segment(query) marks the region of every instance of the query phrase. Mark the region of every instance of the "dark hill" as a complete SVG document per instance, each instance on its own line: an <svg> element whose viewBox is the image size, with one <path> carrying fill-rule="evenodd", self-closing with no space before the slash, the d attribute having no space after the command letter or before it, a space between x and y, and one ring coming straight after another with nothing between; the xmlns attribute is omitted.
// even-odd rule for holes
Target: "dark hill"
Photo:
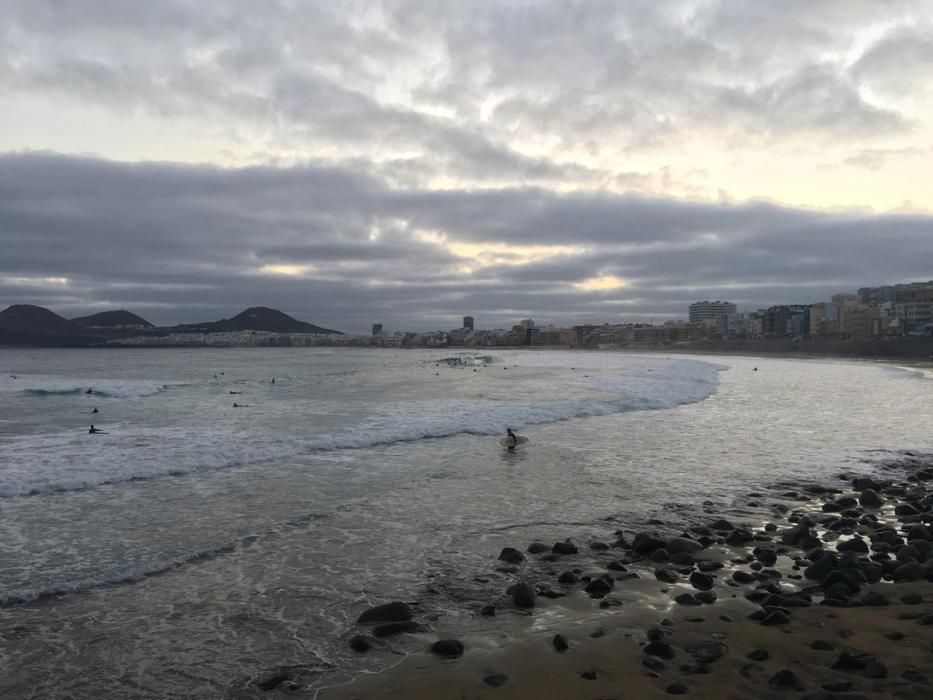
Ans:
<svg viewBox="0 0 933 700"><path fill-rule="evenodd" d="M343 334L339 331L322 328L315 325L297 320L280 311L266 307L250 307L233 318L212 322L176 326L172 330L179 332L207 332L263 331L277 333L298 333Z"/></svg>
<svg viewBox="0 0 933 700"><path fill-rule="evenodd" d="M97 313L87 316L72 319L72 322L87 328L118 328L122 327L131 328L150 328L155 327L151 323L137 315L124 310L116 310Z"/></svg>
<svg viewBox="0 0 933 700"><path fill-rule="evenodd" d="M67 335L81 335L85 329L43 307L32 305L13 305L0 312L0 328L11 331L25 333Z"/></svg>

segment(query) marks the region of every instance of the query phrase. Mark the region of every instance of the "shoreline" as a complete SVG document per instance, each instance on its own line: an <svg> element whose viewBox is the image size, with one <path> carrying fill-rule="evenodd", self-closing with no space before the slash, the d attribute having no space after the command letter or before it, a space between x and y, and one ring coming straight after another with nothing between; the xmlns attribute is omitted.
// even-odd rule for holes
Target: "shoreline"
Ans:
<svg viewBox="0 0 933 700"><path fill-rule="evenodd" d="M731 523L707 509L709 520L677 535L619 531L616 543L572 542L503 550L498 563L532 588L530 600L519 591L490 591L497 615L526 615L529 623L524 635L474 635L463 638L463 653L442 659L429 651L435 640L452 638L406 622L425 648L380 673L363 675L345 684L320 689L315 696L321 700L484 698L649 698L683 694L703 698L785 697L787 690L803 690L807 698L930 697L933 689L933 455L902 453L878 465L885 478L841 478L836 485L778 482L748 496L754 504L770 507L771 522ZM372 638L368 623L356 629L376 647L386 643Z"/></svg>

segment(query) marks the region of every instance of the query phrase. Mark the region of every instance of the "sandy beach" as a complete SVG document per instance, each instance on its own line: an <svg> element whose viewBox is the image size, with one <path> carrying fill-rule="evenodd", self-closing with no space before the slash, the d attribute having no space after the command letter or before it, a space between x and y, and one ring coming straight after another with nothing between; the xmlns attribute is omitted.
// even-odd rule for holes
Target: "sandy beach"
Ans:
<svg viewBox="0 0 933 700"><path fill-rule="evenodd" d="M715 516L677 536L662 535L663 523L639 533L620 532L616 543L574 541L541 547L533 544L502 553L503 566L534 591L530 601L518 590L490 592L491 606L476 614L529 615L528 633L521 638L468 637L430 652L437 639L454 639L453 630L422 630L425 652L409 656L392 668L319 693L321 700L388 698L460 699L501 698L646 698L682 695L704 698L774 698L790 695L811 698L929 698L933 673L933 491L933 457L906 453L892 457L885 466L888 478L876 481L840 474L838 484L770 484L748 497L769 505L775 517L762 523L730 523ZM359 636L375 645L392 645L386 629L363 624ZM285 676L271 691L288 690Z"/></svg>

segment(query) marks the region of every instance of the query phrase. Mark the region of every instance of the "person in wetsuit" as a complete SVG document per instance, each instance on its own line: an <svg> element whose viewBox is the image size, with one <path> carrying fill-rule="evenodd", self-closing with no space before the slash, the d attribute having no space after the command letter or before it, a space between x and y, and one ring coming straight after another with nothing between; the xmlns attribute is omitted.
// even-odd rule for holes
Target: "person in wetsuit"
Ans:
<svg viewBox="0 0 933 700"><path fill-rule="evenodd" d="M517 435L510 429L512 428L507 428L507 447L508 451L514 451L517 445Z"/></svg>

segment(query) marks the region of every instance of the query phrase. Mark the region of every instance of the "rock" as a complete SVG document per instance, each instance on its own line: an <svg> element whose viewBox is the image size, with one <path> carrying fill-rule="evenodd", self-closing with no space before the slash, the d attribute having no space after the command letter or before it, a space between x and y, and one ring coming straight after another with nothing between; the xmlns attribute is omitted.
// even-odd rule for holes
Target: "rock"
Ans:
<svg viewBox="0 0 933 700"><path fill-rule="evenodd" d="M776 610L767 614L765 618L761 620L760 624L766 626L771 626L787 624L790 622L789 616L785 613L779 610Z"/></svg>
<svg viewBox="0 0 933 700"><path fill-rule="evenodd" d="M361 624L383 622L402 622L412 620L412 612L410 607L406 603L396 601L376 606L365 611L358 617L357 622Z"/></svg>
<svg viewBox="0 0 933 700"><path fill-rule="evenodd" d="M663 659L672 659L675 654L674 648L669 644L663 641L653 641L645 645L642 650L644 655L654 656Z"/></svg>
<svg viewBox="0 0 933 700"><path fill-rule="evenodd" d="M901 597L902 602L908 605L916 605L922 602L922 595L911 593L913 594L906 594Z"/></svg>
<svg viewBox="0 0 933 700"><path fill-rule="evenodd" d="M600 601L599 606L602 609L607 609L613 607L618 607L623 605L623 601L616 598L608 597Z"/></svg>
<svg viewBox="0 0 933 700"><path fill-rule="evenodd" d="M668 551L664 548L660 548L655 550L648 555L649 560L653 562L666 562L670 559L670 555Z"/></svg>
<svg viewBox="0 0 933 700"><path fill-rule="evenodd" d="M657 580L667 583L675 583L680 580L680 576L675 571L668 569L659 569L655 571L655 576Z"/></svg>
<svg viewBox="0 0 933 700"><path fill-rule="evenodd" d="M834 670L852 671L853 670L863 670L871 663L877 662L877 658L873 655L856 649L847 648L842 651L840 655L831 667Z"/></svg>
<svg viewBox="0 0 933 700"><path fill-rule="evenodd" d="M448 639L446 640L439 640L432 645L430 651L434 654L446 658L459 658L464 652L464 646L461 641Z"/></svg>
<svg viewBox="0 0 933 700"><path fill-rule="evenodd" d="M836 559L833 555L826 553L807 567L802 573L805 577L814 581L821 581L832 573L836 566Z"/></svg>
<svg viewBox="0 0 933 700"><path fill-rule="evenodd" d="M778 553L774 550L769 548L763 548L756 555L759 562L766 567L772 567L776 564Z"/></svg>
<svg viewBox="0 0 933 700"><path fill-rule="evenodd" d="M717 641L707 641L703 640L687 644L684 647L685 651L692 656L697 663L711 663L717 660L728 652L728 647L724 643Z"/></svg>
<svg viewBox="0 0 933 700"><path fill-rule="evenodd" d="M608 544L598 541L594 541L589 544L589 548L594 551L606 551L610 548Z"/></svg>
<svg viewBox="0 0 933 700"><path fill-rule="evenodd" d="M683 537L673 537L666 543L665 548L669 553L674 554L684 552L692 554L703 549L702 545L697 541Z"/></svg>
<svg viewBox="0 0 933 700"><path fill-rule="evenodd" d="M879 679L887 677L888 672L885 664L879 661L874 661L867 665L864 670L864 675L869 678L875 679Z"/></svg>
<svg viewBox="0 0 933 700"><path fill-rule="evenodd" d="M702 603L693 595L688 593L684 593L676 596L674 601L681 605L693 606L697 606Z"/></svg>
<svg viewBox="0 0 933 700"><path fill-rule="evenodd" d="M591 581L586 585L585 590L588 594L594 595L603 596L610 592L613 584L611 579L601 577Z"/></svg>
<svg viewBox="0 0 933 700"><path fill-rule="evenodd" d="M741 584L745 584L752 583L756 580L754 576L746 571L740 570L736 570L732 576L733 580Z"/></svg>
<svg viewBox="0 0 933 700"><path fill-rule="evenodd" d="M671 563L679 566L692 567L694 563L694 559L692 555L686 552L678 552L670 556L670 561Z"/></svg>
<svg viewBox="0 0 933 700"><path fill-rule="evenodd" d="M873 489L866 489L861 494L859 498L859 502L863 507L872 508L879 508L884 505L885 499L879 495L877 491Z"/></svg>
<svg viewBox="0 0 933 700"><path fill-rule="evenodd" d="M349 641L349 645L351 649L359 653L364 653L370 650L378 643L376 639L363 635L354 635Z"/></svg>
<svg viewBox="0 0 933 700"><path fill-rule="evenodd" d="M769 657L769 653L765 650L761 649L757 649L749 653L746 657L754 661L766 661Z"/></svg>
<svg viewBox="0 0 933 700"><path fill-rule="evenodd" d="M869 549L867 543L862 539L858 537L854 537L837 545L837 550L841 552L849 552L868 553Z"/></svg>
<svg viewBox="0 0 933 700"><path fill-rule="evenodd" d="M569 555L578 553L578 548L570 542L558 542L553 545L552 549L552 553L562 555Z"/></svg>
<svg viewBox="0 0 933 700"><path fill-rule="evenodd" d="M500 687L505 684L508 680L508 676L505 674L491 674L483 677L483 682L487 685L491 687Z"/></svg>
<svg viewBox="0 0 933 700"><path fill-rule="evenodd" d="M905 638L904 634L898 631L890 631L886 632L884 636L888 639L894 641L900 641Z"/></svg>
<svg viewBox="0 0 933 700"><path fill-rule="evenodd" d="M701 561L697 563L697 567L699 571L707 573L718 570L723 568L723 564L721 562L713 561Z"/></svg>
<svg viewBox="0 0 933 700"><path fill-rule="evenodd" d="M666 688L666 693L674 695L680 695L688 693L688 687L684 684L679 682L675 682L670 685Z"/></svg>
<svg viewBox="0 0 933 700"><path fill-rule="evenodd" d="M754 540L754 535L748 530L744 528L736 528L724 540L725 544L732 545L740 545Z"/></svg>
<svg viewBox="0 0 933 700"><path fill-rule="evenodd" d="M734 525L727 520L723 519L718 519L710 523L708 527L713 530L726 531L735 529Z"/></svg>
<svg viewBox="0 0 933 700"><path fill-rule="evenodd" d="M867 477L854 478L852 484L854 490L863 492L867 490L878 490L884 488L884 484Z"/></svg>
<svg viewBox="0 0 933 700"><path fill-rule="evenodd" d="M804 518L795 526L781 533L781 540L784 545L798 545L802 541L804 537L810 534L810 529L812 524L809 519Z"/></svg>
<svg viewBox="0 0 933 700"><path fill-rule="evenodd" d="M846 573L840 570L835 570L823 579L822 584L823 588L828 591L835 585L842 585L846 590L846 596L859 592L860 588L858 584Z"/></svg>
<svg viewBox="0 0 933 700"><path fill-rule="evenodd" d="M513 564L520 564L525 560L525 556L519 551L511 547L504 547L497 559Z"/></svg>
<svg viewBox="0 0 933 700"><path fill-rule="evenodd" d="M651 656L643 656L642 663L645 668L656 673L660 673L664 671L666 667L663 661L657 657Z"/></svg>
<svg viewBox="0 0 933 700"><path fill-rule="evenodd" d="M574 584L578 582L579 578L574 572L569 570L561 573L558 577L557 582L563 584Z"/></svg>
<svg viewBox="0 0 933 700"><path fill-rule="evenodd" d="M707 591L712 589L713 585L713 578L710 576L699 572L695 572L690 575L690 583L695 588L702 591Z"/></svg>
<svg viewBox="0 0 933 700"><path fill-rule="evenodd" d="M889 601L887 597L880 593L872 591L867 593L862 599L862 604L866 606L885 606L889 605Z"/></svg>
<svg viewBox="0 0 933 700"><path fill-rule="evenodd" d="M486 605L481 609L479 614L483 616L495 616L496 612L496 608L495 605Z"/></svg>
<svg viewBox="0 0 933 700"><path fill-rule="evenodd" d="M632 541L632 549L637 553L643 555L647 555L657 549L664 547L664 541L659 538L655 533L638 533Z"/></svg>
<svg viewBox="0 0 933 700"><path fill-rule="evenodd" d="M628 570L626 566L621 562L617 560L613 560L606 565L606 568L610 570L622 572L626 572Z"/></svg>
<svg viewBox="0 0 933 700"><path fill-rule="evenodd" d="M922 579L924 575L922 566L916 562L909 562L897 567L892 574L894 581L910 581Z"/></svg>
<svg viewBox="0 0 933 700"><path fill-rule="evenodd" d="M921 616L923 617L917 618L916 624L923 626L928 626L933 625L933 613Z"/></svg>
<svg viewBox="0 0 933 700"><path fill-rule="evenodd" d="M916 683L925 685L929 684L929 680L926 675L914 669L909 669L901 673L901 677L912 683Z"/></svg>
<svg viewBox="0 0 933 700"><path fill-rule="evenodd" d="M830 651L834 650L834 646L831 644L823 640L815 640L810 644L810 648L815 650L824 651Z"/></svg>
<svg viewBox="0 0 933 700"><path fill-rule="evenodd" d="M650 641L668 641L671 636L671 631L658 626L654 626L646 632L647 639Z"/></svg>
<svg viewBox="0 0 933 700"><path fill-rule="evenodd" d="M418 633L427 631L427 628L420 624L410 621L404 622L394 622L386 623L376 626L373 630L374 637L381 638L406 633Z"/></svg>
<svg viewBox="0 0 933 700"><path fill-rule="evenodd" d="M715 603L718 598L717 594L713 591L702 591L694 595L696 600L702 604L711 604Z"/></svg>
<svg viewBox="0 0 933 700"><path fill-rule="evenodd" d="M569 649L569 643L567 639L562 634L558 634L553 637L552 644L556 651L561 653Z"/></svg>
<svg viewBox="0 0 933 700"><path fill-rule="evenodd" d="M536 595L534 589L527 582L520 582L509 589L508 591L512 598L513 603L520 608L531 608L535 607L535 601Z"/></svg>
<svg viewBox="0 0 933 700"><path fill-rule="evenodd" d="M798 691L803 691L804 687L799 678L791 671L787 669L781 669L768 680L768 686L773 689L777 690L781 690L789 688Z"/></svg>
<svg viewBox="0 0 933 700"><path fill-rule="evenodd" d="M527 547L527 552L533 554L538 554L543 553L549 551L549 547L543 543L539 542L533 542Z"/></svg>
<svg viewBox="0 0 933 700"><path fill-rule="evenodd" d="M578 673L579 677L588 680L596 680L598 677L598 673L594 670L587 671Z"/></svg>

